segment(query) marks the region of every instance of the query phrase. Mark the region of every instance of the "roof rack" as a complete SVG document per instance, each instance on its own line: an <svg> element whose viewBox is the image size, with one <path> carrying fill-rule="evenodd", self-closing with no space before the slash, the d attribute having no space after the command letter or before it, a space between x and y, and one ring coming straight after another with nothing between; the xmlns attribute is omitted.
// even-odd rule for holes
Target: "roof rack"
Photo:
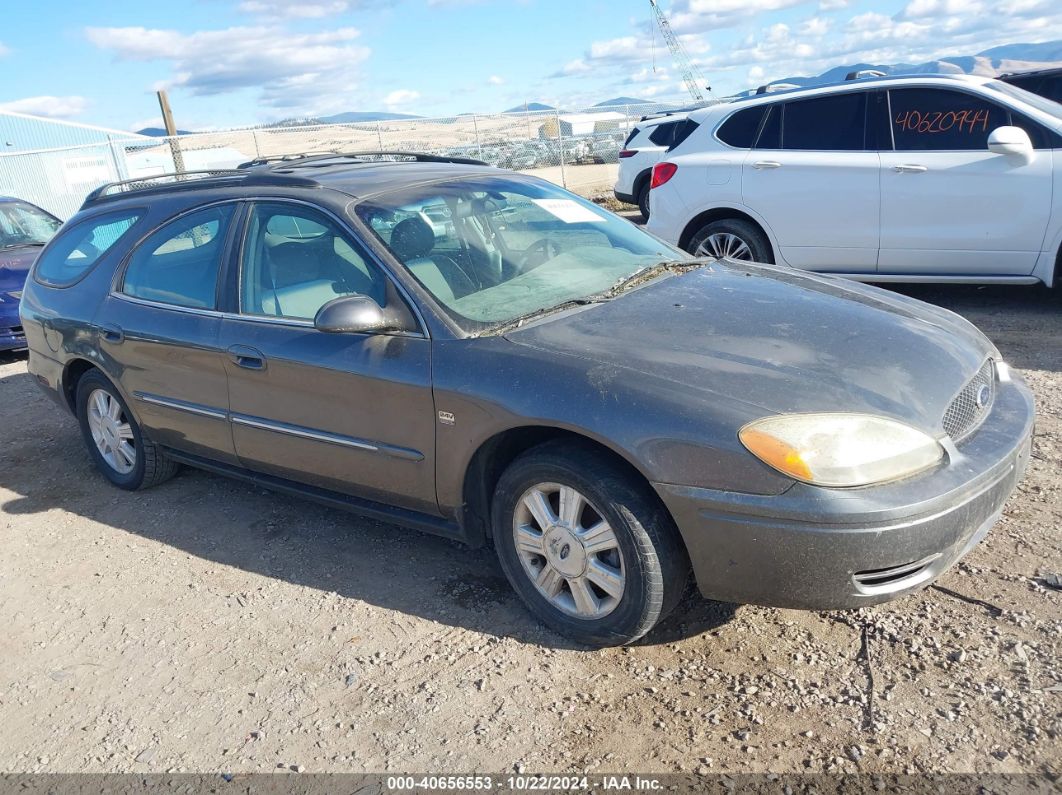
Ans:
<svg viewBox="0 0 1062 795"><path fill-rule="evenodd" d="M302 155L274 164L274 167L300 167L306 165L322 166L328 164L322 161L337 160L349 160L357 162L422 162L488 166L486 162L477 159L403 151L361 151L357 152L333 152Z"/></svg>
<svg viewBox="0 0 1062 795"><path fill-rule="evenodd" d="M773 83L775 84L760 85L755 91L756 95L758 95L802 88L802 86L791 83Z"/></svg>
<svg viewBox="0 0 1062 795"><path fill-rule="evenodd" d="M272 184L292 186L315 187L320 183L305 177L281 175L238 169L215 169L162 174L128 179L106 183L90 192L84 200L82 207L86 207L104 200L117 198L125 194L201 187L205 183L225 184L235 182L243 184Z"/></svg>
<svg viewBox="0 0 1062 795"><path fill-rule="evenodd" d="M469 158L453 157L423 153L392 151L370 151L366 152L318 152L257 158L242 164L237 169L221 169L190 171L127 179L104 184L90 192L83 203L83 207L131 193L188 189L216 184L270 185L304 187L319 187L320 183L312 177L293 173L294 168L334 166L335 161L356 163L383 162L424 162L487 166L486 162Z"/></svg>
<svg viewBox="0 0 1062 795"><path fill-rule="evenodd" d="M887 76L885 72L873 69L866 69L849 72L845 77L845 81L849 81L873 77L874 78L878 78Z"/></svg>

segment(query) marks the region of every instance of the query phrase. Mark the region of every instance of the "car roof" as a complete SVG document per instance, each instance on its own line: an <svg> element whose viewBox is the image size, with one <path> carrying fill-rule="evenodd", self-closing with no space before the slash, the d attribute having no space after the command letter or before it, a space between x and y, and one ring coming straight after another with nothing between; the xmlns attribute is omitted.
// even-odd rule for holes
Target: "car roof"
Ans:
<svg viewBox="0 0 1062 795"><path fill-rule="evenodd" d="M401 153L321 153L257 159L234 169L166 174L105 184L90 193L81 209L89 209L118 200L146 197L162 197L178 193L205 191L220 188L238 189L243 187L259 191L263 187L286 188L330 188L356 198L362 198L412 186L455 178L504 174L517 177L517 173L499 169L477 160L405 152Z"/></svg>
<svg viewBox="0 0 1062 795"><path fill-rule="evenodd" d="M922 86L926 85L949 86L963 85L978 86L991 82L994 78L971 75L931 74L911 74L867 77L811 86L792 88L732 98L729 102L719 105L714 105L691 113L689 117L697 121L706 119L718 113L742 107L750 107L785 99L804 98L825 94L864 90L877 86Z"/></svg>

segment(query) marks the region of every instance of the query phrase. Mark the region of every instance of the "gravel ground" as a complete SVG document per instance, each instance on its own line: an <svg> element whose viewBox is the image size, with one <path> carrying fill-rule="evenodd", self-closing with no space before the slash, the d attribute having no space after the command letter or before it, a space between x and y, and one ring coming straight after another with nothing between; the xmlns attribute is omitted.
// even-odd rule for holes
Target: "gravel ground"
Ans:
<svg viewBox="0 0 1062 795"><path fill-rule="evenodd" d="M377 771L904 772L1062 773L1061 594L1043 579L1062 570L1060 467L1062 448L1062 346L1059 297L1034 288L905 288L969 317L988 333L1036 391L1040 418L1030 472L989 538L932 589L889 605L852 612L808 613L705 602L690 596L673 617L636 647L590 652L572 647L534 622L511 594L491 553L369 521L188 469L160 488L133 495L113 489L94 473L74 424L41 395L27 374L23 355L0 355L0 402L6 441L0 457L0 771Z"/></svg>

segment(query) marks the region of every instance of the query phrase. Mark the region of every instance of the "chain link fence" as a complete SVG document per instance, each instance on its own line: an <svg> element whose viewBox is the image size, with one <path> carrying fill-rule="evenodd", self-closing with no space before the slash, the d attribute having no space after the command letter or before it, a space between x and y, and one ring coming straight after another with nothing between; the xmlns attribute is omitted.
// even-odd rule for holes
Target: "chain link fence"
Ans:
<svg viewBox="0 0 1062 795"><path fill-rule="evenodd" d="M421 118L353 123L264 127L190 134L171 138L111 137L101 143L0 153L0 195L12 195L33 202L64 219L76 212L87 193L105 182L186 171L232 168L254 159L307 153L412 151L481 160L495 166L535 174L588 197L610 192L618 174L618 156L630 131L645 116L678 110L677 105L653 105L600 107L574 112L552 110L487 115L471 114L442 118Z"/></svg>

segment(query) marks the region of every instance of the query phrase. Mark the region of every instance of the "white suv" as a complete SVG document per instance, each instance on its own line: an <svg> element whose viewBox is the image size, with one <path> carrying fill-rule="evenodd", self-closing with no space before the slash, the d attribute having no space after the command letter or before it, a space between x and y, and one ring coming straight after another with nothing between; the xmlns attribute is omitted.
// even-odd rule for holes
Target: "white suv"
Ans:
<svg viewBox="0 0 1062 795"><path fill-rule="evenodd" d="M614 193L617 199L623 202L637 205L644 219L649 219L649 192L652 169L675 143L675 134L682 129L688 113L680 112L657 117L643 118L631 131L618 155L619 171Z"/></svg>
<svg viewBox="0 0 1062 795"><path fill-rule="evenodd" d="M691 113L686 127L697 127L654 168L648 230L690 252L776 263L870 281L1051 283L1062 280L1062 105L990 78L962 76L914 76L857 80L835 85L760 95Z"/></svg>

